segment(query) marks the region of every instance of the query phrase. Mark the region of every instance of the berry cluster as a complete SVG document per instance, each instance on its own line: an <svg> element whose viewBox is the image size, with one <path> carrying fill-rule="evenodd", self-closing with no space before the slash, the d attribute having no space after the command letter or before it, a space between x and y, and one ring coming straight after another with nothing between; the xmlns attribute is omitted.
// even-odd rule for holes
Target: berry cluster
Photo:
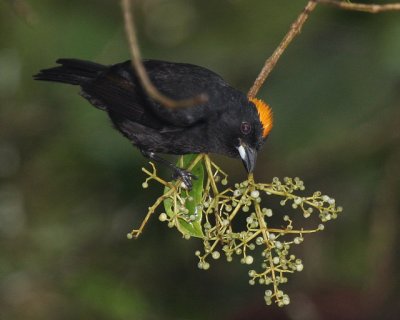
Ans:
<svg viewBox="0 0 400 320"><path fill-rule="evenodd" d="M199 259L198 268L205 270L209 269L211 260L223 257L229 262L238 257L241 263L255 267L249 270L249 284L253 285L257 283L268 287L265 291L265 301L268 305L274 302L279 306L290 304L290 297L281 290L281 285L288 281L288 274L303 271L303 261L291 253L291 247L302 243L306 234L317 232L324 229L324 223L337 217L343 208L336 206L335 200L317 191L311 196L304 197L299 195L305 188L303 182L298 178L284 178L283 181L275 177L271 183L256 183L251 175L244 181L227 188L227 176L206 154L191 158L188 168L200 176L199 182L189 191L181 187L179 183L170 183L159 178L153 164L153 172L143 169L147 175L146 186L150 180L155 180L165 185L165 192L150 209L145 221L163 202L165 211L159 215L159 219L168 223L169 228L176 227L186 239L193 237L202 238L203 250L195 253ZM320 221L313 229L298 228L294 227L294 219L287 214L271 219L276 213L262 202L269 197L281 197L280 204L283 206L290 205L291 209L301 209L302 217L308 218L317 213ZM141 233L144 223L141 228L130 233L128 237L137 236ZM275 227L271 221L282 221Z"/></svg>

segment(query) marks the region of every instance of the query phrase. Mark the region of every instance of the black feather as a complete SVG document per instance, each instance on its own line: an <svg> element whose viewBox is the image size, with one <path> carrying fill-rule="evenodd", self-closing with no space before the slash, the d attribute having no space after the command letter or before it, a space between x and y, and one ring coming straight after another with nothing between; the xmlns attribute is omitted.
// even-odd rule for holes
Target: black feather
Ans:
<svg viewBox="0 0 400 320"><path fill-rule="evenodd" d="M99 74L107 69L106 66L88 61L76 59L58 59L57 63L61 64L61 66L42 70L37 74L33 76L35 80L49 81L65 83L75 85L82 85L96 78Z"/></svg>

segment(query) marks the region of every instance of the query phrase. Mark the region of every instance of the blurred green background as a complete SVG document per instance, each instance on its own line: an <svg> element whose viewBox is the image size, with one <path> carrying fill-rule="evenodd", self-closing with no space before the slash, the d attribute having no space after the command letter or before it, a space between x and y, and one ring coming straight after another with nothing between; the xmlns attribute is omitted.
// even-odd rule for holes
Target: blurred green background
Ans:
<svg viewBox="0 0 400 320"><path fill-rule="evenodd" d="M311 319L400 319L400 256L399 252L400 168L400 13L365 14L341 11L322 5L313 13L299 36L287 50L258 96L270 103L274 111L275 127L258 160L256 179L267 182L274 176L301 176L309 192L319 190L334 197L345 210L339 220L328 224L324 232L308 236L297 252L304 262L305 270L292 276L284 290L291 296L292 304L284 309L263 306L263 286L248 286L247 269L235 261L229 264L222 259L213 263L209 271L199 271L194 251L202 246L199 240L184 241L177 231L169 229L154 217L139 240L126 240L126 233L139 224L149 206L162 189L159 185L144 191L140 188L144 177L140 169L147 160L112 128L105 115L78 96L76 87L34 82L31 76L42 68L53 66L58 57L75 57L110 64L128 59L129 55L118 1L92 0L40 0L24 1L1 0L0 5L0 319ZM227 0L137 0L136 17L143 57L199 64L220 73L229 83L247 92L266 58L271 54L307 1ZM246 177L241 162L217 156L217 161L237 180Z"/></svg>

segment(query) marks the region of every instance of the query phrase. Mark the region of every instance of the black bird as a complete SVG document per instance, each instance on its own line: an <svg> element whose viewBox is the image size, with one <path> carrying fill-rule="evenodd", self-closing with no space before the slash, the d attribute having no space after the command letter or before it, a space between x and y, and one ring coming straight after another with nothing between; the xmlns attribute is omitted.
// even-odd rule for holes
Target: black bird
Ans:
<svg viewBox="0 0 400 320"><path fill-rule="evenodd" d="M272 127L272 112L268 105L257 99L248 99L246 95L230 86L217 74L205 68L196 65L155 60L143 60L144 65L150 79L157 89L170 98L178 100L190 98L202 94L207 96L207 102L190 107L168 108L150 98L145 92L129 61L107 66L87 61L75 59L60 59L56 61L60 66L42 70L33 77L37 80L58 82L81 86L80 94L96 107L107 112L116 129L122 133L132 144L138 147L144 156L172 167L174 178L181 178L187 187L191 189L192 174L159 157L159 153L180 155L202 153L216 153L236 158L241 158L247 171L252 172L255 166L257 154Z"/></svg>

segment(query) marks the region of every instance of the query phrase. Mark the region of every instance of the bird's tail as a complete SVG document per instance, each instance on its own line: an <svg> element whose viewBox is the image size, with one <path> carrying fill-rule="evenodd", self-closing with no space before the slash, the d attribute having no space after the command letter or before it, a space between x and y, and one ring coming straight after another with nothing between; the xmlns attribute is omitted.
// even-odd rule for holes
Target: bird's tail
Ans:
<svg viewBox="0 0 400 320"><path fill-rule="evenodd" d="M96 78L100 73L106 69L106 66L92 62L83 60L75 59L58 59L56 62L61 65L56 67L42 70L37 74L33 76L35 80L58 82L70 84L75 85L82 85Z"/></svg>

